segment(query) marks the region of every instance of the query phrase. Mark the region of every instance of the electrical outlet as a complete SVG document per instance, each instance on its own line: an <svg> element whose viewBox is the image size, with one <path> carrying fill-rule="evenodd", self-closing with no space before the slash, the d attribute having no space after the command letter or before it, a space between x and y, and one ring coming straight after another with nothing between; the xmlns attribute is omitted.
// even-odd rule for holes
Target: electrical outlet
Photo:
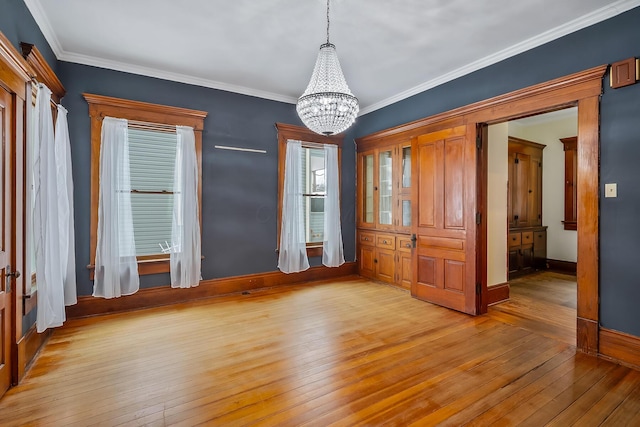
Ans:
<svg viewBox="0 0 640 427"><path fill-rule="evenodd" d="M605 197L608 198L616 198L617 196L617 184L615 183L609 183L605 184Z"/></svg>

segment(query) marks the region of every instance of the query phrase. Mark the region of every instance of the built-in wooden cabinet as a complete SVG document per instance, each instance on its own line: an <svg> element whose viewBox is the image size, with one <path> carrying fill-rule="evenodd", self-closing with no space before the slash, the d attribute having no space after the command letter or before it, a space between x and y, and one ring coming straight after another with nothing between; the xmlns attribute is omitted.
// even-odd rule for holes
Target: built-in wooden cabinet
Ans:
<svg viewBox="0 0 640 427"><path fill-rule="evenodd" d="M360 275L373 279L382 281L409 289L411 284L412 271L411 256L412 243L410 236L383 232L358 230L358 263Z"/></svg>
<svg viewBox="0 0 640 427"><path fill-rule="evenodd" d="M378 144L374 147L370 147L358 152L357 180L358 202L357 207L358 243L358 261L360 274L366 277L398 285L409 289L411 282L411 256L412 242L409 235L411 228L411 140L400 143Z"/></svg>
<svg viewBox="0 0 640 427"><path fill-rule="evenodd" d="M411 225L411 146L408 142L369 150L358 154L358 189L359 193L358 214L358 227L409 233Z"/></svg>
<svg viewBox="0 0 640 427"><path fill-rule="evenodd" d="M542 225L542 151L545 145L509 136L508 151L508 159L509 163L508 172L509 176L508 211L509 228L537 226Z"/></svg>
<svg viewBox="0 0 640 427"><path fill-rule="evenodd" d="M509 182L507 215L509 228L508 241L508 260L509 278L526 274L546 267L546 227L542 227L542 176L543 168L542 155L545 145L509 136L508 143L508 176Z"/></svg>

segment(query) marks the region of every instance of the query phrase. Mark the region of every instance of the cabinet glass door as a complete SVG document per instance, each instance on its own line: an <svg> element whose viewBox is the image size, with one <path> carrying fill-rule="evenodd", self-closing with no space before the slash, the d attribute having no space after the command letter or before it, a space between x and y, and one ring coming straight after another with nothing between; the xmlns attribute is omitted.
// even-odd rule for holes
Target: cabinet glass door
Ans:
<svg viewBox="0 0 640 427"><path fill-rule="evenodd" d="M399 202L400 212L398 213L399 221L399 226L398 230L404 232L410 232L412 211L411 210L411 146L400 146L400 165L401 173L399 186L400 186Z"/></svg>
<svg viewBox="0 0 640 427"><path fill-rule="evenodd" d="M364 156L363 161L363 179L364 183L363 188L363 222L373 224L374 220L374 154Z"/></svg>
<svg viewBox="0 0 640 427"><path fill-rule="evenodd" d="M393 217L392 213L393 209L392 196L393 198L393 185L392 178L393 174L392 165L392 151L384 151L379 153L379 225L392 225Z"/></svg>
<svg viewBox="0 0 640 427"><path fill-rule="evenodd" d="M402 147L402 188L411 188L411 146L408 147Z"/></svg>

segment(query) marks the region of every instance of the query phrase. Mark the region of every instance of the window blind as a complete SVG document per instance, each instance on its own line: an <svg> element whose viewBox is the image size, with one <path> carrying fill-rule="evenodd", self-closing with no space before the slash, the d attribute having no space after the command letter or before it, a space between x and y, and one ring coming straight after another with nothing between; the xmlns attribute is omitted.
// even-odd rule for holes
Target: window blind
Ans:
<svg viewBox="0 0 640 427"><path fill-rule="evenodd" d="M131 203L137 256L152 255L162 253L160 244L166 247L165 241L171 243L174 174L177 140L177 135L174 133L128 127L131 187Z"/></svg>

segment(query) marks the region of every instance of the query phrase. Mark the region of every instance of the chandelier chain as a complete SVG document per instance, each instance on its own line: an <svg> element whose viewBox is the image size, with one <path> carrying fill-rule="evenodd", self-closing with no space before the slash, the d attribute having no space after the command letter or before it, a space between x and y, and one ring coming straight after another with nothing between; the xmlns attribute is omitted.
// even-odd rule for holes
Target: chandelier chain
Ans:
<svg viewBox="0 0 640 427"><path fill-rule="evenodd" d="M327 44L329 44L329 33L330 21L329 14L330 0L327 0Z"/></svg>

